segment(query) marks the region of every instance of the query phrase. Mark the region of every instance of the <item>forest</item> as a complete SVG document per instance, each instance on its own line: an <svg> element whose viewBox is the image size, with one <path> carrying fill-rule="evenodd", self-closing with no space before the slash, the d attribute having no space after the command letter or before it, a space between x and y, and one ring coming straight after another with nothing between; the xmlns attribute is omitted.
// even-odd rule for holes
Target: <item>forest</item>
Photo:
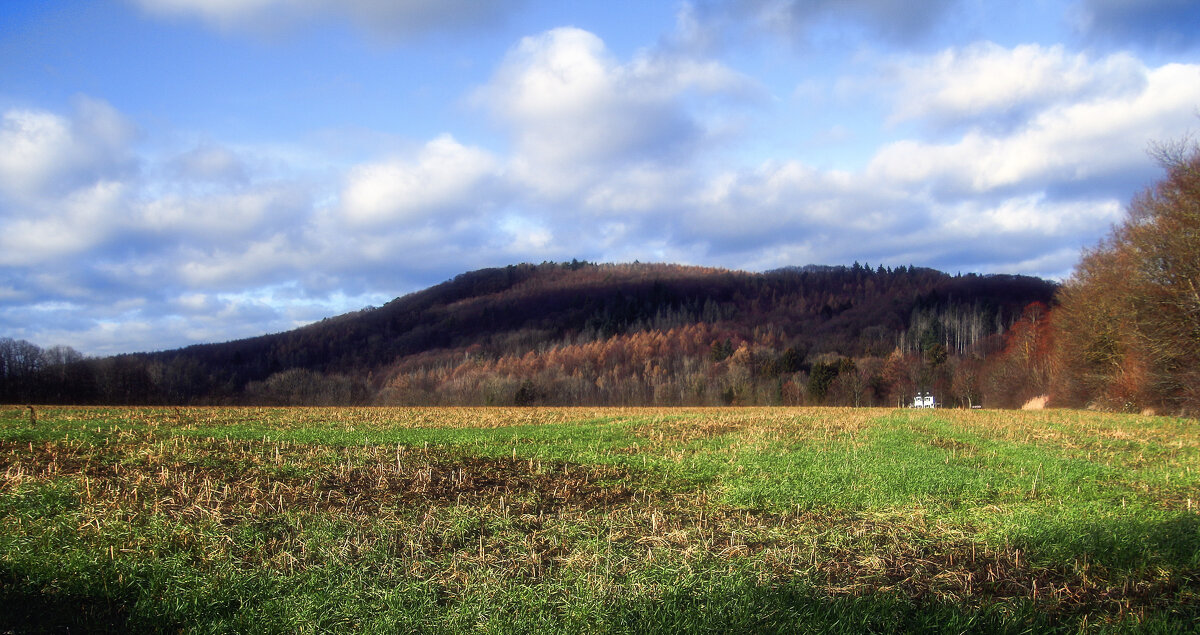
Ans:
<svg viewBox="0 0 1200 635"><path fill-rule="evenodd" d="M914 267L804 267L757 274L663 264L596 264L575 261L479 270L381 306L329 319L290 332L171 351L91 359L63 347L42 350L27 341L0 340L6 401L25 403L344 405L356 404L439 405L717 405L786 404L893 405L904 404L918 388L938 393L942 401L969 406L1010 389L1009 371L1002 370L1007 335L1022 321L1039 320L1057 289L1052 282L1020 276L956 276Z"/></svg>
<svg viewBox="0 0 1200 635"><path fill-rule="evenodd" d="M90 358L62 345L45 349L26 341L0 338L0 400L7 403L218 405L796 405L905 406L919 393L931 393L942 407L1012 408L1030 404L1195 414L1200 403L1200 150L1192 143L1178 143L1157 151L1166 176L1129 203L1127 218L1102 243L1085 252L1074 274L1063 284L1017 275L951 275L923 267L867 265L792 267L761 273L665 264L542 263L478 270L389 302L282 333L170 351Z"/></svg>

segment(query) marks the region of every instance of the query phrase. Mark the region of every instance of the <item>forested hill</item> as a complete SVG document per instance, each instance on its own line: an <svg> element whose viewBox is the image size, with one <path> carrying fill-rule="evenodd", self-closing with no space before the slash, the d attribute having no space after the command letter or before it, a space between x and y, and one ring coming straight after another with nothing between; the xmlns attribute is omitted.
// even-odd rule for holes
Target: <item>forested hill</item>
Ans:
<svg viewBox="0 0 1200 635"><path fill-rule="evenodd" d="M1001 348L1000 335L1020 317L1026 305L1051 302L1057 286L1045 280L1019 276L954 276L923 268L809 267L754 273L660 264L600 265L574 262L561 264L519 265L471 272L384 305L328 319L290 332L156 353L89 361L93 376L58 388L56 394L18 395L10 381L8 399L187 403L256 402L551 403L592 402L649 403L730 402L742 391L747 403L783 399L777 384L774 397L759 393L759 384L807 378L816 363L885 357L897 351L917 356L937 346L946 357L985 356ZM738 353L753 357L747 381L733 387L736 377L702 381L700 375L728 374ZM613 353L647 338L658 338L648 358Z"/></svg>

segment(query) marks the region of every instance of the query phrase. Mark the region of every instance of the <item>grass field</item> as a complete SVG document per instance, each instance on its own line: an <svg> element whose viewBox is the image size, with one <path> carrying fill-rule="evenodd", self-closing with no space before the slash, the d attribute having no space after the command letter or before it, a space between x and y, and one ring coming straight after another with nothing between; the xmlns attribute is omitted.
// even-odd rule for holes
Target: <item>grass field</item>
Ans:
<svg viewBox="0 0 1200 635"><path fill-rule="evenodd" d="M212 632L1082 632L1200 631L1200 423L1192 420L1068 411L905 411L873 409L147 409L39 408L33 424L26 408L4 407L0 417L0 633L105 630Z"/></svg>

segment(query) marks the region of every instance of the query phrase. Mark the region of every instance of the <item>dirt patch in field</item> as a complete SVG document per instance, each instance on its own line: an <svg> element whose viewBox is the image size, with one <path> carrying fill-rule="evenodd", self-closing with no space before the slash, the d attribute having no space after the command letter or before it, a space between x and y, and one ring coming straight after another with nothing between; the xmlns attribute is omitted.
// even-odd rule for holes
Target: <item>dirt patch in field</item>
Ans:
<svg viewBox="0 0 1200 635"><path fill-rule="evenodd" d="M418 462L409 466L367 466L325 474L316 490L318 496L324 495L330 501L340 497L348 502L402 505L437 503L503 505L518 513L550 513L567 506L586 510L609 507L629 503L636 491L629 485L630 473L615 468L480 457L436 455L427 462Z"/></svg>
<svg viewBox="0 0 1200 635"><path fill-rule="evenodd" d="M67 477L82 478L88 499L111 499L112 505L152 500L155 511L174 516L209 516L228 520L265 510L282 511L289 509L336 510L373 513L384 507L460 504L504 508L516 513L548 514L568 507L586 511L626 504L635 496L652 497L634 486L632 473L613 467L459 455L451 452L380 446L348 448L341 451L306 445L275 445L252 442L193 442L177 452L116 454L94 446L0 442L0 488L7 489L26 481Z"/></svg>
<svg viewBox="0 0 1200 635"><path fill-rule="evenodd" d="M647 440L653 445L670 444L685 444L693 441L708 439L743 430L748 426L745 420L731 419L688 418L679 420L654 421L637 427L633 430L634 434Z"/></svg>
<svg viewBox="0 0 1200 635"><path fill-rule="evenodd" d="M0 440L0 483L11 485L30 478L49 477L76 474L95 474L116 457L103 449L91 446L83 447L46 443L21 442Z"/></svg>

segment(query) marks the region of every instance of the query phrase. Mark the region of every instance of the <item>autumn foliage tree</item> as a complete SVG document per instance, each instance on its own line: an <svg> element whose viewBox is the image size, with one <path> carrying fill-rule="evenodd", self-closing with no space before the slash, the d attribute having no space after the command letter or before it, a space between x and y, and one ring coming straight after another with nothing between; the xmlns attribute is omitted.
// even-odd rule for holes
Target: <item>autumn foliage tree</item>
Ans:
<svg viewBox="0 0 1200 635"><path fill-rule="evenodd" d="M1051 312L1043 303L1029 303L1020 317L1006 332L1004 349L989 360L985 383L985 388L992 404L1004 407L1018 407L1030 400L1048 393L1051 379L1053 359L1053 336L1051 326Z"/></svg>
<svg viewBox="0 0 1200 635"><path fill-rule="evenodd" d="M1060 294L1059 349L1064 372L1057 391L1063 402L1087 403L1128 410L1156 407L1192 413L1200 411L1200 146L1187 140L1159 148L1156 154L1167 176L1132 200L1126 218L1102 244L1087 253Z"/></svg>

